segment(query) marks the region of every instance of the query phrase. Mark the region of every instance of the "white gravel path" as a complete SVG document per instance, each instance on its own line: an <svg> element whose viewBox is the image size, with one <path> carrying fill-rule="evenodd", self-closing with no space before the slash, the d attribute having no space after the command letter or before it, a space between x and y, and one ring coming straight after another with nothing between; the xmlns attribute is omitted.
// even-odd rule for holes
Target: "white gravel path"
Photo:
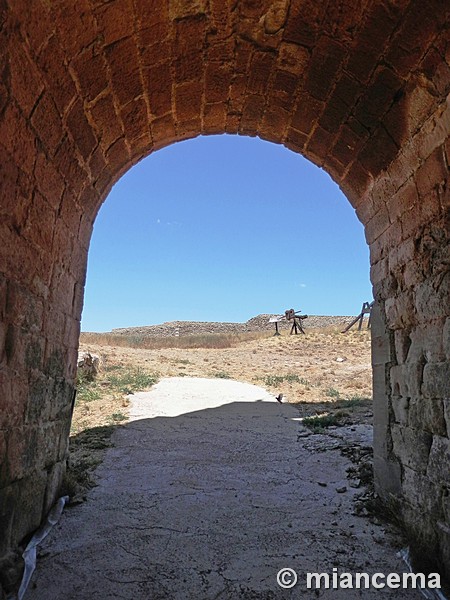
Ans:
<svg viewBox="0 0 450 600"><path fill-rule="evenodd" d="M44 544L34 580L25 600L108 600L182 600L310 598L340 599L385 597L419 599L417 591L389 590L306 590L306 572L331 572L334 566L341 572L402 572L402 567L382 527L353 514L352 498L358 491L347 486L346 469L350 464L336 448L335 438L311 436L304 438L295 407L279 403L263 388L233 381L184 378L164 379L149 392L136 394L131 401L131 421L114 432L114 444L97 472L98 486L90 492L87 503L66 510L61 521ZM286 566L298 572L298 586L284 590L277 585L276 574ZM346 486L344 493L335 490Z"/></svg>

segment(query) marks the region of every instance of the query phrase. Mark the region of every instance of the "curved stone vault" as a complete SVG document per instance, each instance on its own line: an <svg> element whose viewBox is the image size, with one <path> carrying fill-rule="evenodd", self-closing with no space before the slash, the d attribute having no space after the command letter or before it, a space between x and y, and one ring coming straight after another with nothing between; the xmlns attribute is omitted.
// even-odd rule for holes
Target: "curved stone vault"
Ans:
<svg viewBox="0 0 450 600"><path fill-rule="evenodd" d="M395 503L414 536L448 569L450 562L450 314L449 187L450 72L449 3L443 0L53 0L0 0L0 457L0 556L5 556L36 527L55 498L64 471L73 398L76 357L89 241L96 213L117 178L144 156L176 141L203 134L229 133L256 136L284 145L324 168L342 188L364 226L371 257L371 277L376 301L373 342L376 483L383 498Z"/></svg>

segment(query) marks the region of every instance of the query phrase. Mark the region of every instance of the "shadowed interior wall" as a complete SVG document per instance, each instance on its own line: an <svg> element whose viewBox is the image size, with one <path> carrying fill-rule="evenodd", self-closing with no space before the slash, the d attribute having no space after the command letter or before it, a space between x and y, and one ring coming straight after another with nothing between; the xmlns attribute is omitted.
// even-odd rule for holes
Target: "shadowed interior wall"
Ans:
<svg viewBox="0 0 450 600"><path fill-rule="evenodd" d="M142 157L173 142L202 134L229 133L256 136L284 145L324 168L341 187L364 225L371 256L371 278L377 303L373 339L376 484L385 500L397 499L404 521L447 570L450 563L450 332L449 169L450 85L449 2L442 0L363 0L358 1L264 0L167 0L58 0L0 0L0 457L0 556L5 557L35 528L56 497L65 468L88 247L95 215L115 181Z"/></svg>

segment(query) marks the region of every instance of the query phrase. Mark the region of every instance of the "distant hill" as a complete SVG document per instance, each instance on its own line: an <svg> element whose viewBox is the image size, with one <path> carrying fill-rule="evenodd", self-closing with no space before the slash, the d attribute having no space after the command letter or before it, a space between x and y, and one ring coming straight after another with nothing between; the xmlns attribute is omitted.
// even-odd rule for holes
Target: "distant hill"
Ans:
<svg viewBox="0 0 450 600"><path fill-rule="evenodd" d="M209 334L214 333L239 333L257 331L269 331L274 330L274 324L269 322L270 318L276 316L271 314L260 314L243 323L213 322L179 321L174 321L156 325L113 329L111 333L117 335L135 335L153 337L179 336ZM306 327L314 327L345 326L355 317L351 316L318 316L314 315L307 318L305 322ZM283 320L278 326L281 330L290 328L292 324Z"/></svg>

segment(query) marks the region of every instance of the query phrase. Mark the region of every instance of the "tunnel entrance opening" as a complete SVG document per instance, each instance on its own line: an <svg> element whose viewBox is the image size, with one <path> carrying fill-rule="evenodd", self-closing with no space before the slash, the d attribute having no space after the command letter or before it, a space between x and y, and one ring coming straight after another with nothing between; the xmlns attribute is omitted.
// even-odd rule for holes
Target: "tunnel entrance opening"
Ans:
<svg viewBox="0 0 450 600"><path fill-rule="evenodd" d="M197 376L235 379L264 385L287 401L304 403L303 416L332 411L331 420L361 418L371 407L370 340L367 333L338 339L338 333L356 308L355 298L371 295L367 274L368 253L361 226L342 193L327 175L311 163L282 148L256 139L215 136L189 141L167 149L133 167L114 188L98 216L91 245L82 328L90 332L122 326L106 334L85 333L81 335L82 349L101 355L106 367L101 384L89 387L82 383L75 409L73 430L81 441L83 429L114 424L125 418L127 401L117 390L120 377L132 379L134 370L141 369L150 376ZM276 349L272 343L273 328L268 317L289 302L301 304L304 313L308 313L308 342L281 339ZM164 325L145 327L155 321Z"/></svg>

